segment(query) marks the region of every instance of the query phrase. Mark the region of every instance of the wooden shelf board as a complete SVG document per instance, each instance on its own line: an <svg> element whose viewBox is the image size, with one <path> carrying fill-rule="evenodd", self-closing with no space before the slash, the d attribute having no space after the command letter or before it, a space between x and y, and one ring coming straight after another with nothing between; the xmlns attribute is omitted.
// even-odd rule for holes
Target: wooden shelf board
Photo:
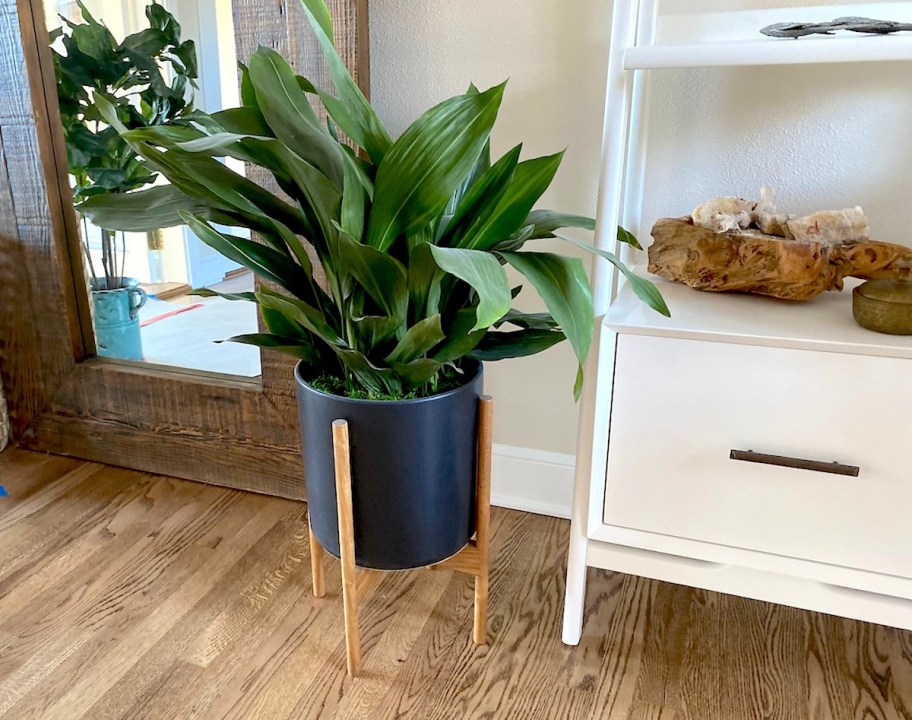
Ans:
<svg viewBox="0 0 912 720"><path fill-rule="evenodd" d="M604 318L604 326L618 333L638 334L813 350L912 359L912 336L891 336L870 331L858 326L853 317L851 291L860 282L849 278L844 291L826 293L808 302L790 302L750 295L701 292L648 274L644 268L636 268L637 273L654 281L662 293L671 312L671 319L661 316L637 299L626 283Z"/></svg>

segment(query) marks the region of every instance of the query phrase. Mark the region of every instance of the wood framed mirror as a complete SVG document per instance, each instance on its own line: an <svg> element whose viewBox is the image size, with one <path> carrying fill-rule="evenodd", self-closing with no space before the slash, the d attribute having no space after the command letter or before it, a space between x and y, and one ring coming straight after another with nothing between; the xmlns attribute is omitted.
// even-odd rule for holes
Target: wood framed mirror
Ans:
<svg viewBox="0 0 912 720"><path fill-rule="evenodd" d="M86 272L68 172L67 151L61 126L44 0L0 0L0 145L0 371L9 407L13 440L22 447L291 498L304 498L292 370L294 361L267 350L262 351L260 377L244 377L97 357ZM243 61L259 44L270 46L290 60L297 72L324 86L329 86L316 43L311 37L298 0L231 0L237 57ZM335 23L337 46L366 95L369 87L367 0L329 0Z"/></svg>

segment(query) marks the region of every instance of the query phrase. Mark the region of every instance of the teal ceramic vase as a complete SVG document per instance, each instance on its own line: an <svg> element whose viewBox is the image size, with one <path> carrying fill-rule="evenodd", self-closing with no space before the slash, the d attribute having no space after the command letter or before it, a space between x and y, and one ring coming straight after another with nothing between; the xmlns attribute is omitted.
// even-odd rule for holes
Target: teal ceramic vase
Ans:
<svg viewBox="0 0 912 720"><path fill-rule="evenodd" d="M134 278L124 278L119 287L108 289L105 278L95 279L91 283L94 311L94 323L98 356L138 361L143 359L140 323L137 311L146 303L146 292L139 287L139 281Z"/></svg>

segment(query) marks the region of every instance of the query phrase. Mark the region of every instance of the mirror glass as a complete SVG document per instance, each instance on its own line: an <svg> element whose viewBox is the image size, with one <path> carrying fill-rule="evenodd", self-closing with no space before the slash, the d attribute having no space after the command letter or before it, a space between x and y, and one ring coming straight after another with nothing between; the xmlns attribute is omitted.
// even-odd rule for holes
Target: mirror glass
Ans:
<svg viewBox="0 0 912 720"><path fill-rule="evenodd" d="M75 205L99 194L125 192L166 184L164 179L145 164L101 117L94 102L97 92L109 98L123 122L133 128L189 119L195 108L210 113L239 105L238 77L231 0L45 0L45 12L54 55L58 94ZM88 272L98 355L106 357L250 377L261 375L259 348L220 340L257 331L256 304L193 293L201 288L229 294L253 291L253 275L200 241L186 225L145 232L112 231L95 226L77 210ZM243 162L227 159L235 171L244 173Z"/></svg>

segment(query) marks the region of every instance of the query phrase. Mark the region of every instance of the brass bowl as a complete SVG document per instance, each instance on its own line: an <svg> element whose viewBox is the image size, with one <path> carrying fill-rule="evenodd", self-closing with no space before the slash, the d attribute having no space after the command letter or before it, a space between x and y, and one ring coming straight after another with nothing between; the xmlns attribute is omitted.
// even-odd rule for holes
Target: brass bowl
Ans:
<svg viewBox="0 0 912 720"><path fill-rule="evenodd" d="M899 280L882 279L869 281L853 289L853 314L857 323L867 329L877 332L896 335L912 335L912 282Z"/></svg>

